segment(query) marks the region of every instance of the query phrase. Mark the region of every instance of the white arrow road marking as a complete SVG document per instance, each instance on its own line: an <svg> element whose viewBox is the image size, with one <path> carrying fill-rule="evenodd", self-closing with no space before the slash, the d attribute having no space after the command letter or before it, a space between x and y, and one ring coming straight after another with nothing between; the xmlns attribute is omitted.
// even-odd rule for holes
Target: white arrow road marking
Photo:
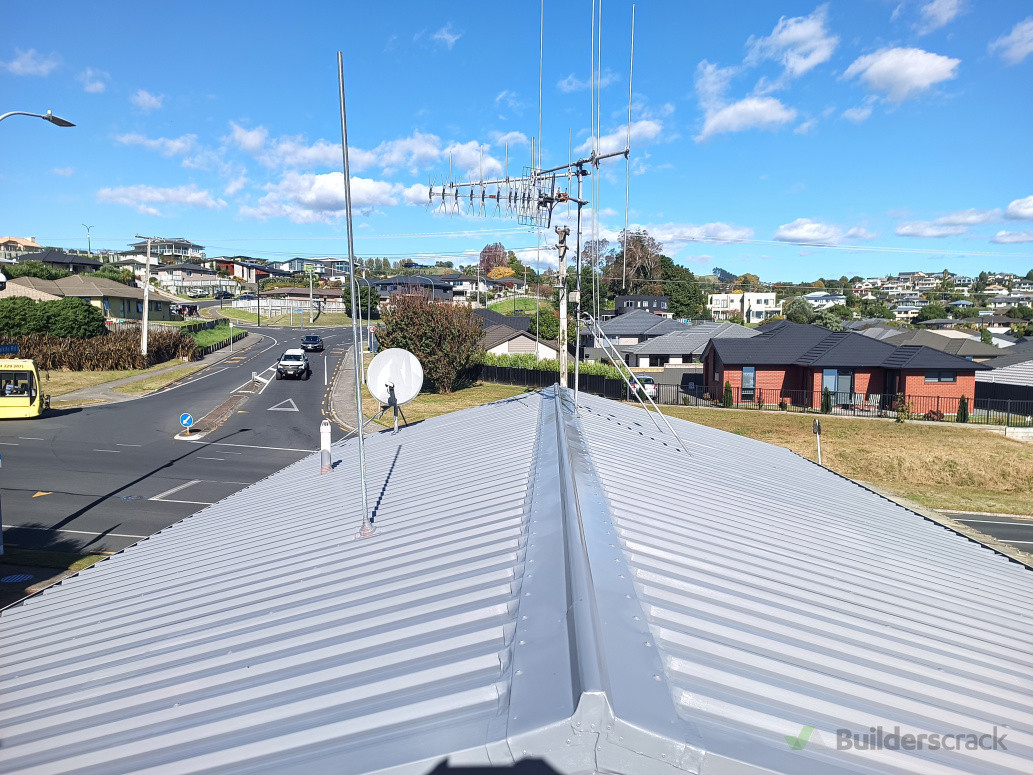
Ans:
<svg viewBox="0 0 1033 775"><path fill-rule="evenodd" d="M268 411L287 411L298 412L300 411L292 399L290 398L278 404L268 408Z"/></svg>

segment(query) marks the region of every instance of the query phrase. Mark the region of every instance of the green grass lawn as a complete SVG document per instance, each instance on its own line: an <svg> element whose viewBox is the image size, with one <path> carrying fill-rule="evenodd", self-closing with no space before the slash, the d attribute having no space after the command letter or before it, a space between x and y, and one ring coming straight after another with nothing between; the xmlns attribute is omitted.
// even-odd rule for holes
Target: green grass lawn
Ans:
<svg viewBox="0 0 1033 775"><path fill-rule="evenodd" d="M308 312L270 316L263 313L261 319L261 325L279 326L308 327ZM343 313L324 313L316 316L313 327L327 327L350 326L353 318ZM258 314L239 309L226 307L219 310L219 314L231 320L255 324L258 320Z"/></svg>
<svg viewBox="0 0 1033 775"><path fill-rule="evenodd" d="M174 364L183 364L182 360L176 359L145 369L137 370L83 371L84 372L54 370L41 373L44 392L54 397L58 397L88 387L130 377L164 371Z"/></svg>
<svg viewBox="0 0 1033 775"><path fill-rule="evenodd" d="M190 332L186 334L194 338L199 348L202 348L228 340L231 333L229 326L229 321L220 321L214 328Z"/></svg>
<svg viewBox="0 0 1033 775"><path fill-rule="evenodd" d="M533 313L536 308L541 306L543 310L551 310L551 304L545 301L541 301L533 298L522 298L518 297L515 303L517 312L514 314L514 299L509 299L498 302L490 303L487 309L506 315Z"/></svg>
<svg viewBox="0 0 1033 775"><path fill-rule="evenodd" d="M61 571L67 570L76 571L89 567L105 557L101 555L83 555L59 552L21 549L12 547L6 547L0 561L12 565L51 568Z"/></svg>

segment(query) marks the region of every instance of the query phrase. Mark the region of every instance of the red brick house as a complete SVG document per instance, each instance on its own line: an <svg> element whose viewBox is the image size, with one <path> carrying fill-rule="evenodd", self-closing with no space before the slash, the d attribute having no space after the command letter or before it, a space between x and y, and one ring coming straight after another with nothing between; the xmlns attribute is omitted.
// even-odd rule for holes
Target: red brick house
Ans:
<svg viewBox="0 0 1033 775"><path fill-rule="evenodd" d="M917 412L942 411L946 414L955 412L958 400L964 394L971 402L975 392L975 371L989 368L982 364L924 346L911 345L897 346L852 332L833 332L817 326L781 321L762 328L759 336L741 339L713 339L702 356L707 390L714 397L722 396L726 381L731 384L736 402L779 403L783 401L797 406L820 407L823 388L829 388L834 406L854 408L861 406L884 409L891 406L897 394L904 394Z"/></svg>

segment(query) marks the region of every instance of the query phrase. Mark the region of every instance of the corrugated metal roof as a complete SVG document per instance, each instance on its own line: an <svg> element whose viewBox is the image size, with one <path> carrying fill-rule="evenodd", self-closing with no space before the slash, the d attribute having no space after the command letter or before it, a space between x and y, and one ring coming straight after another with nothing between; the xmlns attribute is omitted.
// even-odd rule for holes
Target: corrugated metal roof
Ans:
<svg viewBox="0 0 1033 775"><path fill-rule="evenodd" d="M582 394L577 418L569 394L552 388L367 438L370 491L379 535L353 540L359 522L351 443L336 446L337 469L320 478L317 458L308 458L63 583L0 616L0 772L299 773L428 772L440 761L505 764L529 756L545 758L560 772L674 773L1026 772L1033 753L1033 575L1029 570L781 448L673 419L691 454L637 408ZM1007 752L836 751L836 729L879 726L910 731L1007 734ZM786 744L806 725L817 730L803 751Z"/></svg>
<svg viewBox="0 0 1033 775"><path fill-rule="evenodd" d="M639 354L700 354L712 338L749 338L759 335L758 331L737 324L726 322L706 322L691 325L687 330L679 330L668 333L627 349L624 351Z"/></svg>
<svg viewBox="0 0 1033 775"><path fill-rule="evenodd" d="M664 318L643 309L637 309L617 316L600 324L600 328L606 336L629 335L640 335L659 336L673 331L686 330L688 326L672 319Z"/></svg>

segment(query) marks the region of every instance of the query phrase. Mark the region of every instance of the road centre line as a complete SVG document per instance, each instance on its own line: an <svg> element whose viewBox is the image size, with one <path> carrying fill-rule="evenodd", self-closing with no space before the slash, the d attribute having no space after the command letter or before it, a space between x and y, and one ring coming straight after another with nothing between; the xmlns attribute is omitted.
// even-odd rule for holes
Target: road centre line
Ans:
<svg viewBox="0 0 1033 775"><path fill-rule="evenodd" d="M26 440L45 440L45 439L38 437L19 437L19 439Z"/></svg>
<svg viewBox="0 0 1033 775"><path fill-rule="evenodd" d="M98 452L119 453L122 451L120 450L98 449L94 448L93 451Z"/></svg>
<svg viewBox="0 0 1033 775"><path fill-rule="evenodd" d="M108 533L88 531L73 530L57 528L33 527L28 526L3 524L2 528L7 529L34 530L38 531L65 532L76 534L98 536L105 536L135 538L139 539L148 538L149 536L143 535Z"/></svg>
<svg viewBox="0 0 1033 775"><path fill-rule="evenodd" d="M236 444L221 442L210 442L181 439L180 441L187 441L187 443L202 445L211 445L226 446L236 448L255 449L296 452L301 453L310 454L319 450L308 449L284 448L265 446Z"/></svg>
<svg viewBox="0 0 1033 775"><path fill-rule="evenodd" d="M220 461L224 461L224 458L208 457L198 457L198 459L213 460Z"/></svg>
<svg viewBox="0 0 1033 775"><path fill-rule="evenodd" d="M204 480L192 480L152 497L148 500L159 500L168 495L173 494L190 486L199 483Z"/></svg>
<svg viewBox="0 0 1033 775"><path fill-rule="evenodd" d="M18 446L20 445L16 442L0 442L0 445L13 446Z"/></svg>
<svg viewBox="0 0 1033 775"><path fill-rule="evenodd" d="M116 446L131 447L141 447L144 445L136 444L132 444L116 443Z"/></svg>

